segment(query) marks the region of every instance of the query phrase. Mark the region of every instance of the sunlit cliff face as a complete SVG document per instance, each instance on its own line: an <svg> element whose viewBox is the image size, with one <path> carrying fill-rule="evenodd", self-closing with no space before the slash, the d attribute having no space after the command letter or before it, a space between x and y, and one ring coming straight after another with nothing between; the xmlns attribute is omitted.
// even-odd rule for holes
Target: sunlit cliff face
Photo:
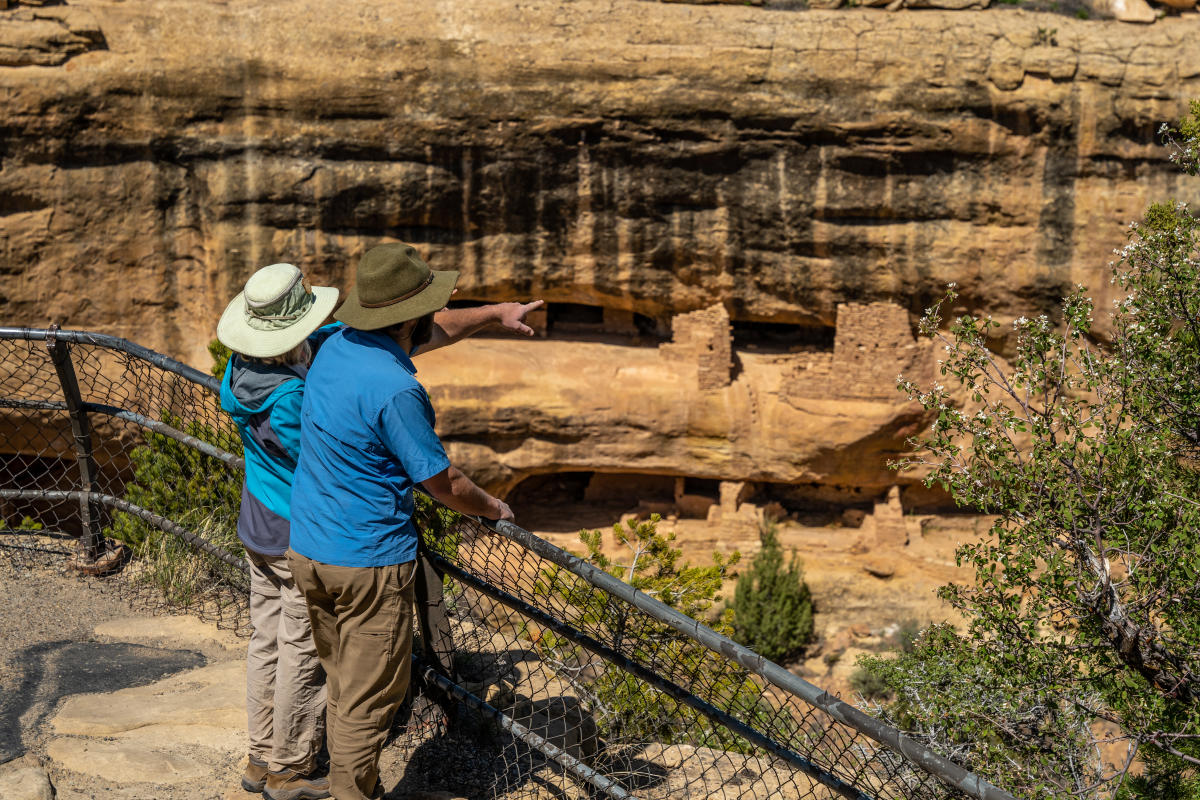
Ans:
<svg viewBox="0 0 1200 800"><path fill-rule="evenodd" d="M519 496L546 491L545 474L575 473L560 493L562 501L605 497L618 484L638 487L641 497L679 501L687 494L702 517L727 483L749 482L757 495L790 505L815 502L863 503L897 482L886 461L903 453L903 439L919 428L922 415L893 386L897 371L929 375L930 348L915 341L905 309L882 304L841 306L831 340L785 341L776 327L732 326L722 305L674 317L670 341L574 307L549 306L539 340L481 339L418 358L417 364L438 408L439 426L456 459L474 465L474 474L494 490Z"/></svg>
<svg viewBox="0 0 1200 800"><path fill-rule="evenodd" d="M0 316L6 323L100 329L202 365L219 311L256 267L280 260L299 264L319 283L349 286L358 256L379 240L415 243L435 268L461 270L460 301L542 298L550 303L539 340L473 342L420 363L455 456L497 492L532 492L548 474L601 494L608 476L637 475L664 494L717 497L721 483L751 482L767 499L822 498L847 503L881 496L899 477L884 464L923 423L892 387L897 373L927 374L930 360L910 332L913 318L954 279L966 307L1005 318L1052 309L1068 286L1082 281L1106 304L1109 255L1148 201L1196 194L1167 164L1153 132L1200 93L1200 16L1166 19L1148 28L1053 17L1053 44L1038 14L846 11L776 12L748 7L605 2L437 3L286 0L269 4L81 1L28 14L22 5L0 11L0 79L6 110L0 129L0 207L5 261Z"/></svg>

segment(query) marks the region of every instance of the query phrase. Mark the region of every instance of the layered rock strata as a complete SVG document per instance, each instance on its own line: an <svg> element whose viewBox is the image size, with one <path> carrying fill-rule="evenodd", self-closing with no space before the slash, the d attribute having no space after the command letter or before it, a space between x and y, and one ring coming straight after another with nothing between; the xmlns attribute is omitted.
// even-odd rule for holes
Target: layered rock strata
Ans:
<svg viewBox="0 0 1200 800"><path fill-rule="evenodd" d="M0 317L5 323L90 328L121 335L200 365L221 308L256 267L281 259L299 264L318 281L346 287L358 256L380 240L415 242L435 267L461 269L460 300L547 299L549 341L483 343L430 370L446 434L499 487L535 471L572 467L785 482L859 480L866 461L881 491L879 455L896 449L911 416L892 396L893 366L839 359L843 311L857 304L892 303L891 319L909 319L955 280L966 307L1006 318L1047 310L1076 281L1111 300L1107 266L1129 223L1151 200L1200 198L1166 161L1154 132L1200 94L1200 18L1190 14L1144 28L1023 13L819 11L586 0L432 2L77 0L67 5L0 9L0 238L4 251ZM719 306L732 338L704 361L671 355L695 345L689 314ZM574 308L623 322L649 343L584 341L567 322ZM857 348L900 346L866 333Z"/></svg>

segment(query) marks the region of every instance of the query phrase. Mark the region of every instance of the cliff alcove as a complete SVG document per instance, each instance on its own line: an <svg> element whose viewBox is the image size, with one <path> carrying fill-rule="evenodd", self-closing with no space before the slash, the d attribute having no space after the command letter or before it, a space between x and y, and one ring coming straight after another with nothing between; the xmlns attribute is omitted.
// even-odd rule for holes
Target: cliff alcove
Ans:
<svg viewBox="0 0 1200 800"><path fill-rule="evenodd" d="M484 337L419 361L454 458L501 494L545 473L628 473L796 487L875 502L898 481L911 493L917 483L886 468L925 420L893 387L897 373L930 377L934 356L912 333L915 316L955 280L965 307L1002 320L1050 310L1075 282L1110 301L1107 265L1131 221L1154 199L1200 200L1168 164L1154 133L1200 94L1200 14L1169 16L1148 27L1027 12L834 10L591 0L333 3L328 0L77 0L43 7L10 1L0 11L0 222L4 254L0 314L7 323L103 330L202 366L218 312L255 268L281 259L301 265L318 282L347 288L358 256L379 240L413 241L434 267L459 269L464 303L542 297L548 304L532 341Z"/></svg>

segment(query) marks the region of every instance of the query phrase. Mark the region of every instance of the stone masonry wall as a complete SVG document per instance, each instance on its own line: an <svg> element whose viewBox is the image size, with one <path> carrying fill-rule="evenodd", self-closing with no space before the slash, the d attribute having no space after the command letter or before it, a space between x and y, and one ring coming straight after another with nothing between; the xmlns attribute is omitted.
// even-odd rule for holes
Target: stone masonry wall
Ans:
<svg viewBox="0 0 1200 800"><path fill-rule="evenodd" d="M832 365L837 395L849 398L883 398L896 396L896 375L903 372L916 356L918 347L910 326L906 309L890 303L875 303L865 304L847 303L838 306L837 325Z"/></svg>
<svg viewBox="0 0 1200 800"><path fill-rule="evenodd" d="M783 397L828 397L852 399L892 399L897 396L895 386L897 374L911 375L919 362L921 349L911 330L907 311L898 305L882 302L865 304L849 303L838 305L834 349L832 354L808 354L791 362L786 368L782 391Z"/></svg>
<svg viewBox="0 0 1200 800"><path fill-rule="evenodd" d="M730 385L732 370L732 342L730 318L723 305L718 304L711 307L676 316L672 323L672 343L662 346L663 355L669 358L693 360L697 363L699 387L703 390L719 389Z"/></svg>

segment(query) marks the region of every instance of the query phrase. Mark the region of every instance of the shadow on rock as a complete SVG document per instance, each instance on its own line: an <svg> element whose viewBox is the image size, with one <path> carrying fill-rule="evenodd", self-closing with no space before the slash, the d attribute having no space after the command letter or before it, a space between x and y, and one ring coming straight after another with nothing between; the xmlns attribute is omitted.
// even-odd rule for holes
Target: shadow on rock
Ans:
<svg viewBox="0 0 1200 800"><path fill-rule="evenodd" d="M8 661L15 673L13 680L0 695L0 764L9 761L23 754L22 718L32 710L35 716L26 722L33 728L39 727L63 698L73 694L105 693L148 684L175 673L205 665L206 659L199 653L187 650L172 650L127 643L79 642L60 641L37 644L16 654Z"/></svg>

